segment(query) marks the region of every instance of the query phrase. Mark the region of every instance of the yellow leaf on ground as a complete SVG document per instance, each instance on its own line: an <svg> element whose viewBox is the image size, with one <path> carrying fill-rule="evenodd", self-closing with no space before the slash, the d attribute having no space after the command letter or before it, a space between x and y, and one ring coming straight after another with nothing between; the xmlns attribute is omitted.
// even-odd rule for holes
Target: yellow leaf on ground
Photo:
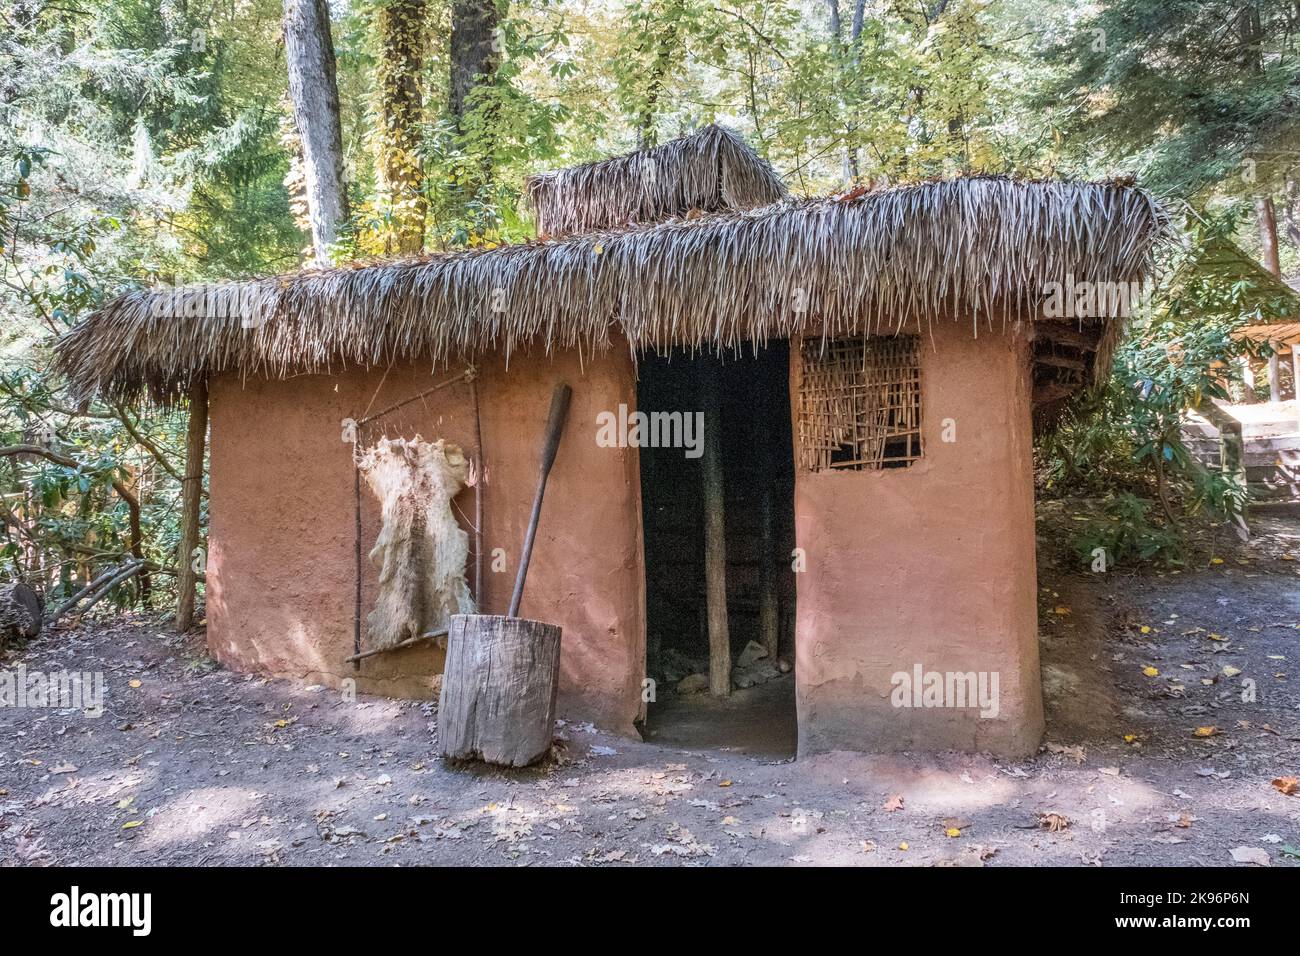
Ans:
<svg viewBox="0 0 1300 956"><path fill-rule="evenodd" d="M1142 673L1147 677L1151 678L1159 676L1159 670L1152 666L1148 666L1143 669Z"/></svg>
<svg viewBox="0 0 1300 956"><path fill-rule="evenodd" d="M1215 735L1219 732L1216 726L1210 725L1212 726L1204 726L1196 728L1193 735L1200 738L1207 738Z"/></svg>

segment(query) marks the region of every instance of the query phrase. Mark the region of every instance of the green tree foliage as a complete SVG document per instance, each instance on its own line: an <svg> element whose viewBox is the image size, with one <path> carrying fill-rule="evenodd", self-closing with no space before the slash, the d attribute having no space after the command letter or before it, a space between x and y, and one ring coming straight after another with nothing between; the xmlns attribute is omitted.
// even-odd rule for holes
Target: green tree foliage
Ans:
<svg viewBox="0 0 1300 956"><path fill-rule="evenodd" d="M1037 99L1041 107L1066 104L1074 155L1088 163L1122 163L1163 194L1192 197L1214 188L1253 193L1257 183L1278 182L1293 170L1297 137L1296 90L1300 83L1300 20L1295 5L1277 0L1120 0L1095 6L1091 13L1064 27L1044 55L1059 70Z"/></svg>
<svg viewBox="0 0 1300 956"><path fill-rule="evenodd" d="M1164 194L1214 208L1235 199L1276 198L1289 241L1282 262L1295 262L1300 233L1300 190L1293 166L1296 13L1281 2L1110 0L1084 7L1039 0L497 0L490 73L455 110L450 85L454 1L348 0L331 4L351 220L336 253L340 260L522 240L533 234L521 189L528 173L660 142L714 120L738 127L802 195L965 172L1098 175L1135 170ZM42 0L0 0L0 444L42 449L0 456L0 515L6 527L3 573L63 592L137 548L152 563L154 592L165 591L175 559L184 410L145 413L99 405L76 406L47 373L51 340L105 299L135 285L238 278L297 269L307 249L300 149L289 106L278 0L200 7L175 0L94 0L69 6ZM1182 408L1214 392L1244 303L1213 303L1216 289L1184 287L1188 309L1168 305L1142 321L1118 351L1114 381L1101 394L1071 410L1043 454L1055 487L1111 495L1138 554L1191 511L1230 508L1238 490L1208 483L1184 460L1175 425ZM399 144L403 196L418 233L393 244L392 198L376 143ZM403 31L423 38L408 58L385 57L383 23L401 9ZM399 88L421 92L396 131L385 120L385 91ZM138 578L113 595L127 604L141 597ZM1254 242L1243 218L1234 238Z"/></svg>
<svg viewBox="0 0 1300 956"><path fill-rule="evenodd" d="M97 405L74 408L47 374L50 342L96 304L132 284L225 278L293 268L304 239L292 216L284 182L291 160L280 142L279 119L284 82L273 39L279 4L259 2L226 12L150 0L100 0L71 9L31 0L2 0L0 15L0 293L0 446L41 449L0 457L0 516L5 523L4 576L24 579L55 596L134 552L149 561L155 573L136 577L111 595L117 602L136 601L174 565L184 415L151 415L146 422L129 410Z"/></svg>
<svg viewBox="0 0 1300 956"><path fill-rule="evenodd" d="M1157 292L1117 349L1112 374L1100 389L1074 403L1039 448L1041 476L1052 493L1104 498L1103 516L1084 528L1077 543L1081 556L1087 561L1094 547L1103 546L1112 560L1157 557L1178 561L1185 547L1189 519L1207 517L1223 521L1241 513L1247 494L1238 474L1206 468L1190 454L1182 436L1186 413L1213 399L1229 400L1234 358L1244 354L1245 345L1231 335L1267 305L1249 284L1200 266L1207 243L1232 231L1231 219L1204 223L1188 232L1189 244L1170 261L1166 286Z"/></svg>

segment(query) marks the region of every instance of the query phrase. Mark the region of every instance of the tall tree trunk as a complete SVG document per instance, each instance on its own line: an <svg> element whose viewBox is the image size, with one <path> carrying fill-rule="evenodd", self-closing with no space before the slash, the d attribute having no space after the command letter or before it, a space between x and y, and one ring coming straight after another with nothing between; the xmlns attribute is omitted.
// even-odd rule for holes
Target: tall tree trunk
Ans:
<svg viewBox="0 0 1300 956"><path fill-rule="evenodd" d="M335 56L331 36L327 0L284 0L284 32L290 93L296 126L301 137L304 157L307 198L315 260L321 265L328 264L328 247L337 240L340 228L348 217Z"/></svg>
<svg viewBox="0 0 1300 956"><path fill-rule="evenodd" d="M676 58L680 57L681 41L678 24L681 11L679 3L669 2L655 7L654 12L643 19L644 32L638 50L649 52L650 62L645 72L646 81L645 96L638 114L632 121L637 134L637 149L651 148L658 144L658 136L655 124L659 109Z"/></svg>
<svg viewBox="0 0 1300 956"><path fill-rule="evenodd" d="M850 42L856 45L861 35L865 17L865 0L856 0L854 10L851 28L851 35Z"/></svg>
<svg viewBox="0 0 1300 956"><path fill-rule="evenodd" d="M1256 211L1265 268L1274 275L1280 278L1281 272L1278 248L1278 235L1275 208L1271 196L1261 196L1256 199Z"/></svg>
<svg viewBox="0 0 1300 956"><path fill-rule="evenodd" d="M1275 208L1271 196L1261 196L1256 199L1257 220L1260 232L1264 266L1275 276L1281 279L1281 273ZM1279 350L1280 342L1269 342L1273 351L1268 360L1268 378L1271 402L1281 402Z"/></svg>
<svg viewBox="0 0 1300 956"><path fill-rule="evenodd" d="M454 0L452 11L452 29L450 43L450 85L449 108L453 116L460 120L473 107L472 96L475 89L494 78L498 62L495 37L500 18L496 0Z"/></svg>
<svg viewBox="0 0 1300 956"><path fill-rule="evenodd" d="M425 55L427 0L390 0L378 9L377 22L381 51L377 72L380 98L380 118L378 167L380 194L391 223L388 232L388 251L404 254L418 253L423 249L427 203L423 190L423 173L418 153L423 104L420 76Z"/></svg>
<svg viewBox="0 0 1300 956"><path fill-rule="evenodd" d="M480 138L465 144L479 159L475 177L471 184L475 191L491 180L495 104L488 102L480 102L475 91L493 85L500 60L497 37L499 23L506 10L505 0L498 4L497 0L454 0L452 7L452 27L450 41L449 111L462 138L471 136L471 124L465 122L471 113L481 110L480 122L473 125Z"/></svg>
<svg viewBox="0 0 1300 956"><path fill-rule="evenodd" d="M829 0L829 22L832 41L840 67L843 89L848 89L857 75L860 61L860 49L859 42L865 20L865 0L854 0L850 30L847 47L843 35L842 18L838 0ZM846 118L844 133L844 145L841 159L843 188L848 189L857 181L861 173L858 146L852 142L853 126ZM841 109L845 105L841 99Z"/></svg>

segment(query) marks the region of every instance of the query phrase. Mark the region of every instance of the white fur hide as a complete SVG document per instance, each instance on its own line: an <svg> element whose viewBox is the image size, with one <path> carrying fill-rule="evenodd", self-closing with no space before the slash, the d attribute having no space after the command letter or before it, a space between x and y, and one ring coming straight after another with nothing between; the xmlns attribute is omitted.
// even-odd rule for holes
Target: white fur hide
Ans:
<svg viewBox="0 0 1300 956"><path fill-rule="evenodd" d="M382 505L382 527L369 557L380 569L376 605L366 618L369 642L373 648L390 647L406 639L448 624L451 614L475 612L465 576L469 535L456 523L450 501L468 482L469 464L460 447L440 440L428 444L418 436L411 440L384 438L360 455L359 464L365 480Z"/></svg>

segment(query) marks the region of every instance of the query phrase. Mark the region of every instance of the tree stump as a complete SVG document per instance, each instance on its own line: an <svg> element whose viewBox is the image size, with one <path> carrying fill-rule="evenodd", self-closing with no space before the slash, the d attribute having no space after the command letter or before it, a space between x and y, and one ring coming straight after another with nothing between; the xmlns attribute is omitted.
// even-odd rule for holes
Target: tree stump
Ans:
<svg viewBox="0 0 1300 956"><path fill-rule="evenodd" d="M538 621L494 615L453 615L451 619L438 716L440 754L449 759L477 759L504 766L523 767L547 754L553 739L562 628Z"/></svg>
<svg viewBox="0 0 1300 956"><path fill-rule="evenodd" d="M30 639L39 635L42 626L43 606L39 595L26 585L17 582L0 585L0 650L8 643L15 642L21 639Z"/></svg>

